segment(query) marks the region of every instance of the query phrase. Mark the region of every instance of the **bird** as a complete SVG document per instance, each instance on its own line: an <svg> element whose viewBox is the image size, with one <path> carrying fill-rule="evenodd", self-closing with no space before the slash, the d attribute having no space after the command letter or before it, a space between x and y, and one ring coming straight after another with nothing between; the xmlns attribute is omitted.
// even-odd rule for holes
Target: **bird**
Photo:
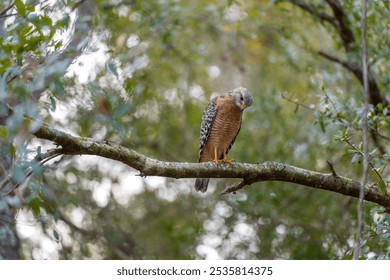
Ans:
<svg viewBox="0 0 390 280"><path fill-rule="evenodd" d="M243 87L238 87L224 94L213 98L206 107L203 114L200 129L199 152L199 163L211 161L217 163L231 163L235 160L228 160L226 156L233 145L241 127L243 110L252 105L253 101L252 95L250 91ZM195 184L195 191L206 192L210 178L197 178Z"/></svg>

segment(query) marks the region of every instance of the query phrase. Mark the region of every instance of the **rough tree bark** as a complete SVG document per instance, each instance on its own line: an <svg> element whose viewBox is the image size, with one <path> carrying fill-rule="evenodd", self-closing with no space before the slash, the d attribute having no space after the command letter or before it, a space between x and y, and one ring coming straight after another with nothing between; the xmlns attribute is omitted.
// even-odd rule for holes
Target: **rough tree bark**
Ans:
<svg viewBox="0 0 390 280"><path fill-rule="evenodd" d="M9 202L6 196L3 197L0 192L0 259L19 259L20 257L19 249L20 245L19 239L15 225L15 211L10 207ZM11 168L13 162L11 156L12 155L0 153L0 182L5 185L4 188L9 188L13 182L4 183L4 179L8 174ZM4 143L0 138L0 148Z"/></svg>
<svg viewBox="0 0 390 280"><path fill-rule="evenodd" d="M231 193L255 182L268 181L280 181L289 182L314 188L336 192L345 195L358 198L361 183L355 180L338 175L331 165L331 173L322 173L304 169L281 163L269 161L261 164L235 163L234 164L192 163L165 162L150 158L135 151L122 146L107 142L102 142L96 141L90 138L80 137L76 137L44 125L33 134L38 138L52 141L61 147L37 156L35 160L40 161L54 156L52 155L94 155L103 157L121 162L139 171L141 176L158 176L174 178L200 178L204 177L219 178L242 178L241 182L223 191L222 194ZM386 212L390 212L390 196L380 193L379 188L373 186L365 190L365 200L372 202L384 207Z"/></svg>

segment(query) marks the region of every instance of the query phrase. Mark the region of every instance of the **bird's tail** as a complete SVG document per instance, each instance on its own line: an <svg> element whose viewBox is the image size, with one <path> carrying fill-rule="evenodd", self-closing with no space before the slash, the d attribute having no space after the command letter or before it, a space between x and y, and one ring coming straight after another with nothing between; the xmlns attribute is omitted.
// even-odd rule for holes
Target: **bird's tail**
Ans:
<svg viewBox="0 0 390 280"><path fill-rule="evenodd" d="M210 179L208 178L197 178L195 184L195 190L197 191L206 192L208 185Z"/></svg>

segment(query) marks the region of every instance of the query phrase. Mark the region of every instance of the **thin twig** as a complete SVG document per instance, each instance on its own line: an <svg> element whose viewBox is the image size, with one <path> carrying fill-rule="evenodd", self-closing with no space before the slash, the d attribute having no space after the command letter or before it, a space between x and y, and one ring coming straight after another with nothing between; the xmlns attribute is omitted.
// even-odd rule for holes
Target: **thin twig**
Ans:
<svg viewBox="0 0 390 280"><path fill-rule="evenodd" d="M364 108L363 117L364 121L363 126L363 168L362 183L360 189L359 197L358 214L358 221L356 242L354 252L353 259L359 259L360 255L360 247L362 231L363 228L364 202L365 189L367 184L368 176L369 155L368 150L368 120L369 94L368 75L367 56L368 58L367 45L367 29L366 23L367 9L367 0L361 0L362 4L362 53L363 78L364 100Z"/></svg>
<svg viewBox="0 0 390 280"><path fill-rule="evenodd" d="M3 15L0 16L0 18L5 18L19 15L16 13L13 14Z"/></svg>
<svg viewBox="0 0 390 280"><path fill-rule="evenodd" d="M12 177L11 174L8 174L0 183L0 190L7 184L10 182Z"/></svg>
<svg viewBox="0 0 390 280"><path fill-rule="evenodd" d="M332 105L335 112L338 113L335 102L331 99L331 98L327 93L325 89L323 88L322 90L325 96L329 101Z"/></svg>
<svg viewBox="0 0 390 280"><path fill-rule="evenodd" d="M227 188L220 193L220 195L222 195L230 193L234 193L238 190L244 188L246 186L251 184L253 182L250 182L244 179L243 178L240 182L232 186Z"/></svg>
<svg viewBox="0 0 390 280"><path fill-rule="evenodd" d="M361 151L352 144L348 138L345 138L344 140L352 149L358 153L363 157L364 157L364 152ZM373 165L371 161L368 160L368 163L372 169L376 174L383 183L384 181L382 177L376 169L374 165Z"/></svg>
<svg viewBox="0 0 390 280"><path fill-rule="evenodd" d="M9 9L10 11L11 7L12 9L15 3L15 1L13 1L1 11L0 12L0 16L4 16L8 11Z"/></svg>
<svg viewBox="0 0 390 280"><path fill-rule="evenodd" d="M315 111L316 111L315 109L299 102L288 97L283 94L281 94L282 98L292 103L297 105L298 106L302 107L308 110Z"/></svg>
<svg viewBox="0 0 390 280"><path fill-rule="evenodd" d="M37 155L35 159L39 159L39 162L42 166L47 162L52 159L63 154L59 151L62 151L62 149L53 149L44 154L40 155ZM25 176L25 177L21 183L17 183L13 185L10 189L4 192L0 193L0 197L3 197L8 195L13 191L19 187L21 185L33 174L33 169L29 168L28 172ZM13 180L12 179L12 174L8 174L5 179L1 182L0 188L2 188L8 183Z"/></svg>
<svg viewBox="0 0 390 280"><path fill-rule="evenodd" d="M72 229L84 235L88 235L90 233L89 231L84 229L77 226L73 223L66 217L60 212L59 215L60 215L59 219L63 221L66 224Z"/></svg>
<svg viewBox="0 0 390 280"><path fill-rule="evenodd" d="M383 138L382 139L390 141L390 137L383 135L379 132L377 127L374 127L376 128L372 130L373 133L379 137Z"/></svg>
<svg viewBox="0 0 390 280"><path fill-rule="evenodd" d="M378 137L380 137L374 132L376 131L372 128L370 128L370 135L373 142L378 149L381 155L387 154L387 151L384 145L381 144Z"/></svg>

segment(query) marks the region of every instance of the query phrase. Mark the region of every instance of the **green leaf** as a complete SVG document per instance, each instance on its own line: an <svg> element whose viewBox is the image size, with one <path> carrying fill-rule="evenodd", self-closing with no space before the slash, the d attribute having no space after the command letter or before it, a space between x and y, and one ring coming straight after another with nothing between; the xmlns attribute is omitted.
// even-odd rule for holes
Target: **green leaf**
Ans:
<svg viewBox="0 0 390 280"><path fill-rule="evenodd" d="M125 78L124 85L125 88L127 93L131 93L134 88L134 83L133 79L129 78L127 78L126 80Z"/></svg>
<svg viewBox="0 0 390 280"><path fill-rule="evenodd" d="M297 113L299 109L299 104L296 104L294 111L294 113Z"/></svg>
<svg viewBox="0 0 390 280"><path fill-rule="evenodd" d="M347 127L343 129L342 132L342 139L346 139L346 138L348 134L348 127Z"/></svg>
<svg viewBox="0 0 390 280"><path fill-rule="evenodd" d="M109 72L116 76L118 76L117 65L116 67L115 63L109 62L107 65L107 70L108 68Z"/></svg>
<svg viewBox="0 0 390 280"><path fill-rule="evenodd" d="M56 26L60 27L61 28L68 28L70 23L70 17L67 13L63 18L56 22Z"/></svg>
<svg viewBox="0 0 390 280"><path fill-rule="evenodd" d="M387 195L387 188L386 184L384 180L380 180L379 184L379 188L382 194Z"/></svg>
<svg viewBox="0 0 390 280"><path fill-rule="evenodd" d="M0 137L4 139L7 139L8 137L8 131L6 127L2 126L0 128Z"/></svg>
<svg viewBox="0 0 390 280"><path fill-rule="evenodd" d="M129 110L131 109L132 105L128 103L124 103L118 106L118 107L114 109L113 116L118 117L120 117L128 113Z"/></svg>
<svg viewBox="0 0 390 280"><path fill-rule="evenodd" d="M13 158L14 158L16 154L16 150L15 146L11 144L10 147L10 152Z"/></svg>
<svg viewBox="0 0 390 280"><path fill-rule="evenodd" d="M41 148L41 146L38 146L37 149L37 156L41 157L39 156L41 156L41 151L42 153Z"/></svg>
<svg viewBox="0 0 390 280"><path fill-rule="evenodd" d="M47 26L52 26L52 20L51 18L46 16L43 16L40 18L42 23Z"/></svg>
<svg viewBox="0 0 390 280"><path fill-rule="evenodd" d="M351 163L355 163L359 161L360 159L360 155L357 153L355 153L352 158L351 161Z"/></svg>
<svg viewBox="0 0 390 280"><path fill-rule="evenodd" d="M321 116L320 120L320 124L321 130L324 134L326 131L325 124L323 119Z"/></svg>
<svg viewBox="0 0 390 280"><path fill-rule="evenodd" d="M54 214L53 212L53 217L54 221L58 221L61 217L61 214L58 209L55 209Z"/></svg>
<svg viewBox="0 0 390 280"><path fill-rule="evenodd" d="M29 205L32 211L35 216L39 216L40 214L40 204L38 200L39 199L34 199L29 202Z"/></svg>
<svg viewBox="0 0 390 280"><path fill-rule="evenodd" d="M24 3L20 0L15 0L15 4L17 12L23 17L26 17L26 7Z"/></svg>
<svg viewBox="0 0 390 280"><path fill-rule="evenodd" d="M26 173L24 169L21 165L18 165L14 164L11 169L12 171L12 178L15 182L20 183L24 182L26 178ZM10 146L13 147L15 146Z"/></svg>
<svg viewBox="0 0 390 280"><path fill-rule="evenodd" d="M53 229L53 236L56 242L59 243L60 241L60 235L56 229Z"/></svg>
<svg viewBox="0 0 390 280"><path fill-rule="evenodd" d="M56 102L55 97L54 99L51 95L50 97L50 101L51 103L50 110L54 112L56 109Z"/></svg>

